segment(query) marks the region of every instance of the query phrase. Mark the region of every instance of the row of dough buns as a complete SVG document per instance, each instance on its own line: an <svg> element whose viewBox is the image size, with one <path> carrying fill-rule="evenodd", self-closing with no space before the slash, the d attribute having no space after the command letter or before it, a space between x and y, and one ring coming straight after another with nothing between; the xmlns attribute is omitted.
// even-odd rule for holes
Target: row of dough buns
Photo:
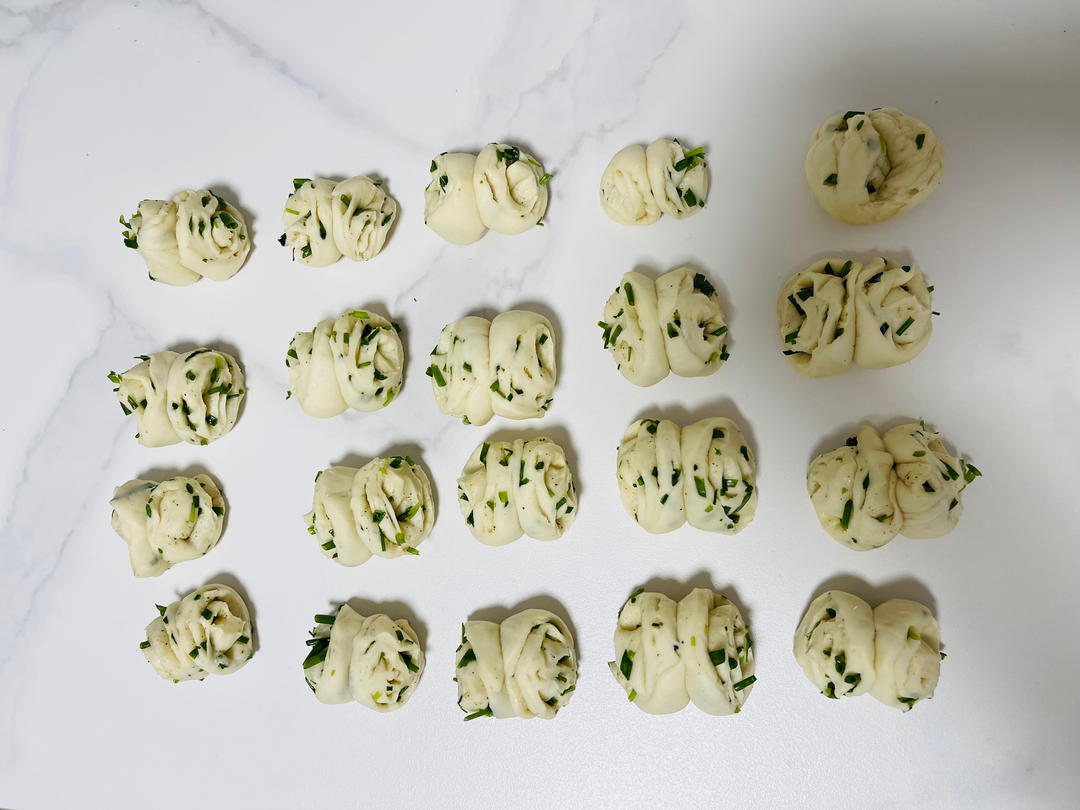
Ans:
<svg viewBox="0 0 1080 810"><path fill-rule="evenodd" d="M738 608L725 597L709 589L695 588L678 603L663 594L639 590L634 592L620 609L614 638L615 658L608 667L633 704L648 714L665 714L679 711L691 701L705 713L722 716L737 713L748 698L756 679L751 636Z"/></svg>
<svg viewBox="0 0 1080 810"><path fill-rule="evenodd" d="M414 630L406 619L395 620L382 613L367 617L359 614L346 603L331 613L316 615L314 626L307 641L308 653L302 664L306 682L321 703L338 704L354 701L370 709L381 712L395 711L403 706L415 692L425 666L424 653Z"/></svg>
<svg viewBox="0 0 1080 810"><path fill-rule="evenodd" d="M465 245L475 243L490 229L503 234L520 234L540 223L548 205L547 186L550 176L533 156L513 145L502 143L491 143L484 147L477 156L467 153L441 153L432 159L430 167L431 180L425 190L425 222L436 234L452 244Z"/></svg>
<svg viewBox="0 0 1080 810"><path fill-rule="evenodd" d="M736 534L753 520L758 498L754 457L739 427L732 419L711 416L682 429L669 419L645 419L632 423L624 435L618 451L617 478L623 507L643 529L653 533L669 532L688 522L697 529L725 534Z"/></svg>
<svg viewBox="0 0 1080 810"><path fill-rule="evenodd" d="M678 139L659 138L646 148L636 144L626 147L615 154L603 172L600 185L600 200L602 209L611 220L624 225L646 225L655 223L663 213L680 220L693 215L704 207L708 191L708 178L703 148L685 149Z"/></svg>
<svg viewBox="0 0 1080 810"><path fill-rule="evenodd" d="M627 380L639 386L650 386L664 378L671 371L680 376L703 376L716 372L729 357L726 326L719 296L705 274L681 266L654 279L637 272L626 273L605 305L603 319L598 324L603 331L603 346L612 354L618 369Z"/></svg>
<svg viewBox="0 0 1080 810"><path fill-rule="evenodd" d="M382 181L365 176L357 176L338 182L322 178L296 178L293 182L294 189L286 201L283 214L284 233L279 237L279 244L290 249L294 260L312 267L323 267L334 263L343 256L353 261L368 261L380 253L398 215L398 203L382 187Z"/></svg>
<svg viewBox="0 0 1080 810"><path fill-rule="evenodd" d="M435 519L435 507L429 478L423 468L408 456L376 457L360 468L333 466L316 474L312 508L304 517L309 533L315 537L323 555L345 566L361 565L373 556L388 558L419 554L417 547L430 535Z"/></svg>
<svg viewBox="0 0 1080 810"><path fill-rule="evenodd" d="M547 436L524 440L483 442L471 454L458 481L458 506L469 530L476 539L487 545L505 545L525 535L541 540L555 540L562 536L576 518L577 499L572 475L564 450Z"/></svg>
<svg viewBox="0 0 1080 810"><path fill-rule="evenodd" d="M851 260L831 258L818 262L792 276L780 290L777 309L778 325L783 353L797 372L808 377L822 377L842 373L853 363L863 368L880 369L910 362L927 346L932 332L932 287L928 286L920 269L913 265L899 265L882 257L864 264Z"/></svg>
<svg viewBox="0 0 1080 810"><path fill-rule="evenodd" d="M186 189L169 200L143 200L129 219L119 218L124 228L123 237L125 246L136 250L144 262L151 280L177 286L189 285L205 277L215 281L224 281L236 274L245 262L251 247L246 221L240 211L210 189Z"/></svg>
<svg viewBox="0 0 1080 810"><path fill-rule="evenodd" d="M807 490L822 528L837 541L859 551L876 549L891 541L898 534L913 538L931 538L943 536L955 528L963 511L962 492L981 473L977 468L949 453L939 435L919 422L897 426L881 436L871 425L864 426L844 446L819 456L811 463L807 475Z"/></svg>
<svg viewBox="0 0 1080 810"><path fill-rule="evenodd" d="M465 424L484 425L495 415L514 420L541 418L550 406L557 375L554 331L549 321L542 315L524 310L512 310L498 314L492 321L478 316L470 316L449 324L442 329L426 373L431 379L436 403L442 412L462 419Z"/></svg>
<svg viewBox="0 0 1080 810"><path fill-rule="evenodd" d="M498 623L487 621L466 621L462 627L462 639L455 656L459 706L466 715L465 721L487 716L498 718L516 717L552 719L570 700L578 678L577 660L572 634L563 619L545 610L526 609Z"/></svg>
<svg viewBox="0 0 1080 810"><path fill-rule="evenodd" d="M903 599L889 600L874 608L858 597L842 591L832 590L823 593L813 600L796 630L793 649L795 658L807 677L824 696L834 699L852 697L868 693L884 704L908 711L918 702L933 696L940 674L940 628L930 610L920 603Z"/></svg>

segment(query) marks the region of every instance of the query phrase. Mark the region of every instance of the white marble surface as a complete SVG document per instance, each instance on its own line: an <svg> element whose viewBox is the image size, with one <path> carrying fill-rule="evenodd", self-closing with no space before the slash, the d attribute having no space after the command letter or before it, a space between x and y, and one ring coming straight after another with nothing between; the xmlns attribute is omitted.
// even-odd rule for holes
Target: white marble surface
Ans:
<svg viewBox="0 0 1080 810"><path fill-rule="evenodd" d="M1035 807L1072 805L1077 791L1077 573L1080 557L1076 222L1080 204L1080 16L1074 3L637 3L425 4L60 2L38 5L9 0L0 5L0 325L6 349L0 433L0 807L186 807L205 800L238 807L451 806L812 806ZM864 556L837 545L818 528L803 488L807 461L866 417L881 425L923 415L986 473L969 491L960 528L944 540L898 540ZM923 265L941 312L930 347L910 366L813 382L797 377L778 354L774 294L789 273L833 252L904 257ZM617 606L637 584L661 584L674 596L708 580L738 597L755 632L759 680L742 715L647 717L630 706L606 669ZM720 412L741 419L759 455L761 500L756 521L735 539L685 529L649 537L622 513L614 480L615 447L626 423L646 411L680 418ZM808 600L828 582L876 599L908 594L936 608L948 653L936 699L903 716L867 699L837 703L820 698L792 660L790 638ZM808 137L828 112L893 104L929 122L946 146L945 182L924 206L887 224L853 229L830 219L810 200L801 172ZM447 320L526 303L548 313L559 331L561 368L555 403L544 422L469 429L437 412L424 373L426 353ZM733 359L715 376L636 389L616 374L594 326L610 288L635 265L658 273L688 261L710 272L729 310ZM557 605L576 629L582 664L577 695L555 721L462 722L451 676L461 620L496 615L524 602ZM441 507L436 529L419 556L343 569L323 559L302 525L317 468L391 449L408 449L432 470ZM455 479L470 449L485 436L542 431L571 447L581 492L580 518L562 541L487 548L472 540L455 508ZM104 376L145 351L204 342L234 348L249 374L249 402L235 431L210 447L139 448ZM383 307L404 324L409 366L404 392L386 412L315 421L285 399L284 351L293 332L356 304ZM312 614L351 597L418 619L429 660L419 691L403 711L388 715L314 702L299 667ZM495 138L526 144L555 176L546 228L458 248L444 244L422 225L429 158L443 149L475 149ZM181 289L151 284L115 220L140 200L204 184L229 193L248 214L256 249L234 280ZM149 582L131 577L123 544L108 528L110 488L135 475L196 467L220 479L232 510L221 545ZM275 241L292 176L382 174L402 207L402 220L376 261L315 271L292 264ZM224 573L243 585L256 615L260 653L238 675L175 687L156 678L136 648L154 607ZM713 190L701 216L633 230L610 223L597 206L598 176L616 149L666 133L707 146Z"/></svg>

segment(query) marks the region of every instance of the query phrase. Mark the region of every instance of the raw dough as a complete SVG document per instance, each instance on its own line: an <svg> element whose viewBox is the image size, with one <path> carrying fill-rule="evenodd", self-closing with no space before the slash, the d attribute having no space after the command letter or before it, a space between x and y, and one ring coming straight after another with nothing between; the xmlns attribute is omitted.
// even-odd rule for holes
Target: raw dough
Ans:
<svg viewBox="0 0 1080 810"><path fill-rule="evenodd" d="M704 151L701 147L685 151L677 139L672 140L661 138L650 144L646 151L647 168L650 185L654 199L661 212L679 219L694 215L704 207L708 191L708 180Z"/></svg>
<svg viewBox="0 0 1080 810"><path fill-rule="evenodd" d="M482 149L476 159L473 177L473 188L479 216L484 226L502 234L519 234L534 226L542 219L548 203L547 178L542 166L534 157L512 145L493 142Z"/></svg>
<svg viewBox="0 0 1080 810"><path fill-rule="evenodd" d="M600 190L601 207L608 217L618 223L626 225L646 225L654 223L661 215L650 185L647 169L645 148L639 145L631 145L617 152L606 167L601 179Z"/></svg>
<svg viewBox="0 0 1080 810"><path fill-rule="evenodd" d="M468 153L444 153L432 159L430 170L431 181L425 190L425 223L442 238L454 244L466 245L477 242L488 230L480 218L473 182L476 160L476 156Z"/></svg>
<svg viewBox="0 0 1080 810"><path fill-rule="evenodd" d="M852 697L871 691L875 677L875 635L873 611L865 601L849 593L834 590L824 592L812 601L797 629L794 638L794 656L809 680L828 698Z"/></svg>

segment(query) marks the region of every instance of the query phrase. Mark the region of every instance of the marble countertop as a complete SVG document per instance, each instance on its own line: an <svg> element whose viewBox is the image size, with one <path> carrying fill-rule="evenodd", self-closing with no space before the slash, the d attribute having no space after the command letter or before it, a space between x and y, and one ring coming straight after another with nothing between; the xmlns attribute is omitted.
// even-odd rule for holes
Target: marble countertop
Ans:
<svg viewBox="0 0 1080 810"><path fill-rule="evenodd" d="M1080 11L1070 2L919 4L574 3L461 5L240 3L62 2L35 5L12 0L0 6L0 325L7 351L0 425L0 808L183 807L206 800L237 807L548 806L1067 806L1076 796L1077 648L1080 501L1076 227L1080 182ZM864 421L885 425L922 416L986 474L967 491L963 521L952 535L855 554L818 528L803 483L809 460ZM941 312L928 350L907 366L813 381L795 375L777 349L774 296L783 280L816 259L834 253L899 257L923 266ZM607 670L617 609L630 590L647 583L680 597L690 585L711 584L737 598L754 631L758 684L740 716L647 716L631 706ZM615 449L625 425L642 415L736 417L757 450L760 499L756 520L735 538L685 528L661 537L645 534L622 511L614 478ZM872 601L907 595L935 609L948 653L935 699L902 716L871 699L831 702L819 696L791 657L791 636L809 599L828 585L851 589ZM831 219L809 198L801 166L810 134L830 112L892 104L930 123L946 148L945 182L923 206L888 223L856 229ZM558 332L560 371L554 404L544 421L468 428L437 411L424 370L428 350L447 321L521 305L547 313ZM628 269L659 273L684 263L708 271L722 295L731 331L731 359L718 374L637 389L618 376L595 327L607 295ZM555 607L572 623L582 664L575 699L554 721L462 722L451 674L462 620L503 615L522 604ZM418 455L434 476L440 516L420 556L338 568L320 555L303 523L318 468L394 450ZM455 477L483 437L548 434L568 448L580 490L580 516L564 539L488 548L471 539L455 507ZM246 368L250 394L236 430L211 446L138 447L104 376L151 350L207 344L230 348ZM412 702L392 715L315 702L299 668L312 615L348 598L414 619L428 652L427 670ZM284 354L293 333L356 305L383 308L404 326L406 386L388 410L316 421L288 400ZM493 139L521 143L553 174L546 227L461 248L444 243L423 225L423 189L433 153L477 149ZM247 214L256 248L234 280L176 288L150 283L137 256L122 246L117 215L188 186L221 190ZM155 579L135 580L108 517L112 487L135 476L196 468L221 481L232 512L218 548ZM401 219L377 260L316 270L294 264L276 242L290 178L378 173L401 205ZM256 617L259 654L237 675L177 686L158 680L137 649L154 607L218 577L243 586ZM713 187L701 215L633 230L608 221L596 201L599 176L614 151L667 134L706 146Z"/></svg>

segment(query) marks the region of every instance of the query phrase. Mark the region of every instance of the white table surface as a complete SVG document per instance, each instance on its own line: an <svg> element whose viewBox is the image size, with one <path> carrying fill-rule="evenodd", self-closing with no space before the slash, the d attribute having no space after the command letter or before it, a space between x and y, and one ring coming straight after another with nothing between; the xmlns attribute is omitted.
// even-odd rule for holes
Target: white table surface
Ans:
<svg viewBox="0 0 1080 810"><path fill-rule="evenodd" d="M1077 586L1080 559L1078 215L1080 210L1080 12L1062 3L551 3L470 5L239 3L6 3L0 10L0 327L6 349L0 417L0 806L13 808L226 807L462 806L1075 807L1078 779ZM818 527L803 486L808 461L866 420L887 426L922 416L986 473L966 493L964 519L950 536L857 554L833 542ZM789 274L830 253L904 258L925 270L941 314L928 350L907 366L810 382L793 373L778 351L774 296ZM631 589L646 583L676 596L707 582L736 597L753 629L759 681L740 716L714 719L692 708L661 718L637 712L607 671L617 608ZM626 423L646 413L687 421L710 413L737 417L757 451L761 498L755 522L733 539L689 529L651 537L622 512L614 479L615 449ZM791 657L791 635L809 599L826 586L846 587L874 602L900 595L927 601L940 619L947 658L935 698L905 716L872 700L823 700ZM893 104L931 124L946 148L945 181L923 206L890 222L856 229L829 218L809 197L801 168L810 133L832 111ZM554 404L544 421L468 428L437 411L423 370L441 325L472 311L494 312L522 304L549 314L558 332L561 365ZM717 375L636 389L618 375L594 325L621 273L638 266L656 274L686 262L707 270L722 294L732 334L731 360ZM556 607L574 627L581 660L579 689L555 721L462 721L451 676L460 623L469 616L500 617L524 603ZM393 450L407 450L431 469L441 511L420 556L340 568L324 559L303 527L316 469ZM546 433L569 448L581 495L580 516L564 539L488 548L472 540L455 507L455 480L468 454L485 436ZM206 343L233 348L248 371L249 399L235 431L210 447L140 448L104 377L150 350ZM293 332L359 304L385 308L406 327L407 385L389 410L315 421L286 399L284 353ZM416 620L429 658L421 685L405 709L387 715L315 702L299 670L312 615L351 597ZM526 144L554 175L546 227L461 248L445 244L422 224L423 191L432 154L501 139ZM225 192L247 212L256 250L233 281L178 288L151 283L116 222L141 200L203 185ZM156 579L135 580L108 517L111 487L133 476L196 467L221 480L232 512L217 549ZM292 176L384 175L403 212L384 252L372 262L312 270L293 264L275 241ZM237 675L175 686L156 677L137 649L155 607L222 575L243 586L256 617L259 654ZM700 216L633 230L608 221L597 203L598 177L615 150L668 134L707 147L713 189Z"/></svg>

